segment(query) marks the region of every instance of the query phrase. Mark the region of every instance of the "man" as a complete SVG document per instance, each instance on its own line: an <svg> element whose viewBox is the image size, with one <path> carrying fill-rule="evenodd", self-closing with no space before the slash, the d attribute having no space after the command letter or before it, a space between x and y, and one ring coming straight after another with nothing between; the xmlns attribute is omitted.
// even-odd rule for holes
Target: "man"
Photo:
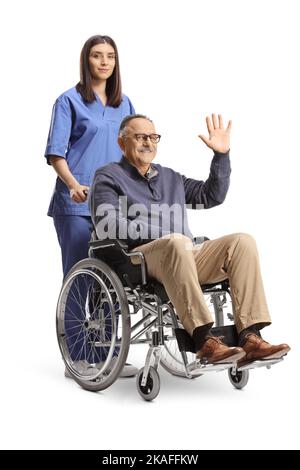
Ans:
<svg viewBox="0 0 300 470"><path fill-rule="evenodd" d="M220 204L224 201L229 186L230 168L229 156L231 120L225 130L221 115L212 114L212 119L206 118L209 137L199 136L214 153L208 178L205 182L185 177L171 169L152 163L157 153L157 145L160 139L151 120L143 115L128 116L121 123L118 142L123 152L122 160L118 163L112 163L97 170L92 187L90 201L92 218L99 239L116 238L125 239L131 249L137 249L144 254L149 276L155 278L163 284L184 327L194 340L197 358L212 363L241 361L239 364L259 359L280 358L290 350L288 344L272 345L261 339L259 330L271 322L265 297L255 241L250 235L242 233L229 235L193 246L193 238L188 226L186 206L210 208ZM239 347L228 347L217 337L212 336L209 332L213 322L199 285L221 281L229 278L234 308L235 323L239 336Z"/></svg>

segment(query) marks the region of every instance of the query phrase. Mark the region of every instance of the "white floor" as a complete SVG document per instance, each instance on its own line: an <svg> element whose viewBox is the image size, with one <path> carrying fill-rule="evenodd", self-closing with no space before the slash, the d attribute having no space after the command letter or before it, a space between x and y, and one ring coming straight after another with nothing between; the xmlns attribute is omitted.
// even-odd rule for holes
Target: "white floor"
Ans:
<svg viewBox="0 0 300 470"><path fill-rule="evenodd" d="M300 449L298 426L300 419L299 392L299 316L297 284L279 277L279 273L288 273L290 279L297 280L299 264L295 257L296 235L275 258L277 240L270 246L268 234L261 231L260 251L265 288L274 324L265 329L264 337L271 342L287 342L293 347L286 359L270 370L260 369L251 372L248 386L242 391L235 390L228 380L226 372L214 373L190 381L172 376L161 370L161 391L154 402L147 403L138 396L134 379L120 379L107 390L94 394L83 390L72 380L64 378L64 369L56 340L55 323L55 308L61 281L59 253L52 224L47 219L41 223L42 236L35 238L25 232L21 240L24 247L21 258L17 248L12 259L10 250L4 253L3 269L5 285L1 293L0 358L1 356L0 447L6 449L220 449ZM143 366L146 353L145 346L132 346L128 359L139 367ZM19 247L17 232L10 246ZM46 255L38 256L44 250Z"/></svg>
<svg viewBox="0 0 300 470"><path fill-rule="evenodd" d="M160 368L161 390L156 400L150 403L143 401L137 393L135 379L119 379L111 388L99 393L86 392L70 379L65 379L62 366L52 329L45 341L45 353L37 360L32 347L31 355L22 356L22 343L17 341L14 353L20 352L19 360L2 366L2 374L6 376L1 392L1 447L8 449L216 449L282 449L299 448L299 433L295 431L295 423L299 422L298 360L299 352L296 341L293 345L293 350L284 362L274 366L271 370L259 369L250 373L249 383L243 391L235 390L228 380L226 372L212 373L194 380L187 380L172 376ZM134 346L128 359L138 366L142 366L146 351L144 346ZM36 347L41 346L37 340Z"/></svg>

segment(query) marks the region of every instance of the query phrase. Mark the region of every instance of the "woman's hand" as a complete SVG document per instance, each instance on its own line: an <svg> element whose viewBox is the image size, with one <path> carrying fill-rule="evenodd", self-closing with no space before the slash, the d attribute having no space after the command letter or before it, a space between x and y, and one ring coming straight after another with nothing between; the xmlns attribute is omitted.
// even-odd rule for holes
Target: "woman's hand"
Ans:
<svg viewBox="0 0 300 470"><path fill-rule="evenodd" d="M65 158L58 156L53 155L49 155L49 161L54 168L56 172L59 177L66 185L69 189L71 198L74 202L78 203L82 203L86 201L89 187L84 185L80 185L69 169L68 164Z"/></svg>
<svg viewBox="0 0 300 470"><path fill-rule="evenodd" d="M230 134L232 122L230 119L226 129L224 129L222 115L218 115L218 120L215 114L212 114L212 120L211 122L210 117L206 117L206 121L207 127L209 134L209 138L203 135L198 135L206 145L213 150L222 153L227 153L230 148Z"/></svg>
<svg viewBox="0 0 300 470"><path fill-rule="evenodd" d="M79 183L73 187L70 188L70 196L73 201L77 203L82 203L86 201L89 188L88 186L82 185L80 185Z"/></svg>

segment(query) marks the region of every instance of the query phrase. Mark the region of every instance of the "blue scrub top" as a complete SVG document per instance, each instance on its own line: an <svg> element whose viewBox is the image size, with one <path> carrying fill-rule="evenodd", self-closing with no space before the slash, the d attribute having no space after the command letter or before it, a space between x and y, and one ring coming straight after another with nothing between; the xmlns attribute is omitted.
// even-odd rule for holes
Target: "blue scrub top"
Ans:
<svg viewBox="0 0 300 470"><path fill-rule="evenodd" d="M120 123L125 116L135 114L134 107L127 96L122 95L122 101L119 107L104 106L96 94L96 100L91 103L86 103L79 92L73 87L58 97L54 105L45 156L49 165L48 156L54 155L66 158L71 172L80 184L90 186L95 172L98 168L108 163L121 160L122 152L117 141ZM75 215L90 216L88 203L76 203L71 200L68 188L58 176L48 212L48 216L63 215Z"/></svg>

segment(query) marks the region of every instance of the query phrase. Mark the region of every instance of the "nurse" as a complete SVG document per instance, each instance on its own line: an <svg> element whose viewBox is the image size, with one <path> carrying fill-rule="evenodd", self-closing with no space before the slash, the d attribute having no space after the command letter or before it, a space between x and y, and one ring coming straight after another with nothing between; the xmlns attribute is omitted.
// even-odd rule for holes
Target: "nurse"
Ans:
<svg viewBox="0 0 300 470"><path fill-rule="evenodd" d="M74 87L60 95L54 104L45 155L48 164L52 166L58 175L47 215L52 216L61 250L64 278L74 264L88 256L88 243L91 237L92 223L87 202L87 193L97 168L111 162L121 160L121 150L118 144L118 132L121 121L127 115L135 113L134 108L129 98L122 93L118 52L115 42L108 36L95 35L89 38L85 43L82 49L80 59L80 82ZM73 360L80 360L80 341L72 349Z"/></svg>

